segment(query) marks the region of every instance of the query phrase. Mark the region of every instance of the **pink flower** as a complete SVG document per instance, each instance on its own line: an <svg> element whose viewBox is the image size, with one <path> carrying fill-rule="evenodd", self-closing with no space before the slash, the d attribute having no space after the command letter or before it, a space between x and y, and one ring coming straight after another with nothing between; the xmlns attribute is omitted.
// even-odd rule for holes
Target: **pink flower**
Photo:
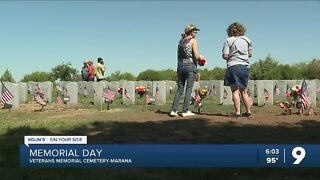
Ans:
<svg viewBox="0 0 320 180"><path fill-rule="evenodd" d="M291 97L291 92L287 92L286 95L286 97Z"/></svg>

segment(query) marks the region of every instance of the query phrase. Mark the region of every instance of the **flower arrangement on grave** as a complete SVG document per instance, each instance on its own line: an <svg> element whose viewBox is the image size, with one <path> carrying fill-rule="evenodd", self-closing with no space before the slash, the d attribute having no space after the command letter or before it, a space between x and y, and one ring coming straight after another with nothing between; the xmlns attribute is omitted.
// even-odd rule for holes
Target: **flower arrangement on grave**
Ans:
<svg viewBox="0 0 320 180"><path fill-rule="evenodd" d="M298 109L298 113L301 113L302 107L300 95L301 93L301 86L299 85L295 85L288 89L286 95L286 100L282 101L276 101L275 104L281 108L284 109L285 112L290 112L288 113L292 114L292 108L296 108Z"/></svg>
<svg viewBox="0 0 320 180"><path fill-rule="evenodd" d="M202 104L202 100L205 99L206 95L207 97L208 89L206 88L202 87L194 90L194 95L192 97L192 102L197 109L198 109L198 113L202 112L201 111Z"/></svg>
<svg viewBox="0 0 320 180"><path fill-rule="evenodd" d="M123 89L124 88L120 87L118 89L118 93L122 95Z"/></svg>
<svg viewBox="0 0 320 180"><path fill-rule="evenodd" d="M203 99L207 96L208 90L207 88L199 88L198 90L199 96L200 94L201 99Z"/></svg>
<svg viewBox="0 0 320 180"><path fill-rule="evenodd" d="M146 91L146 88L143 86L138 86L140 87L136 87L135 90L135 91L140 97L140 98L144 97L142 96L145 95Z"/></svg>

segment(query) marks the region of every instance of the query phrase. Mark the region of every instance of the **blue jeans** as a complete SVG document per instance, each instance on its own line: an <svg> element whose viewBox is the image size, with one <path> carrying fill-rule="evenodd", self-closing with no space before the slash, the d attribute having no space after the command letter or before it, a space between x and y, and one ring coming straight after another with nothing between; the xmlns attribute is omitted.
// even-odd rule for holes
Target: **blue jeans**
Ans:
<svg viewBox="0 0 320 180"><path fill-rule="evenodd" d="M183 112L187 112L189 108L190 100L193 86L194 82L195 73L193 72L179 72L177 73L178 77L178 89L174 98L172 107L172 111L176 112L178 108L180 98L184 90L185 83L187 82L186 87L186 89L184 101Z"/></svg>

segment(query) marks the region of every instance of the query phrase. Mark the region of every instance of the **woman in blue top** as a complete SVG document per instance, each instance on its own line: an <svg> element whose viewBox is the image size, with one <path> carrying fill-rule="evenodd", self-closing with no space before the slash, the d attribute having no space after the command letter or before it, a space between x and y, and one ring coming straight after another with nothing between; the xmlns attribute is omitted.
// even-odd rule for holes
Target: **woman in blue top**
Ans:
<svg viewBox="0 0 320 180"><path fill-rule="evenodd" d="M173 116L178 116L177 107L178 109L179 100L184 90L185 83L187 82L182 115L183 117L196 115L190 111L189 112L189 107L192 90L193 85L195 76L197 69L197 61L200 57L197 48L197 42L195 36L199 30L195 25L190 24L185 27L185 32L179 42L178 47L178 51L177 53L178 59L177 73L178 77L178 89L174 98L172 108L170 115Z"/></svg>
<svg viewBox="0 0 320 180"><path fill-rule="evenodd" d="M252 117L250 107L249 97L247 93L247 88L249 77L249 69L250 67L249 58L252 57L252 44L249 38L245 37L246 28L241 24L236 22L230 25L227 30L228 37L223 47L222 54L223 59L225 59L227 63L227 68L224 83L225 86L230 86L232 93L233 100L236 113L231 117L240 118L240 95L242 95L246 111L243 115L247 117Z"/></svg>

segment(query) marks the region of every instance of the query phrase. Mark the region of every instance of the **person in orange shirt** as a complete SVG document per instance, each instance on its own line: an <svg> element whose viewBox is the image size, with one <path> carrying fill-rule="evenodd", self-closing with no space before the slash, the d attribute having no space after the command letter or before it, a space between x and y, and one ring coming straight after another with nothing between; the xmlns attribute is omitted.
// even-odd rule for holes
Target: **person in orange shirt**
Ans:
<svg viewBox="0 0 320 180"><path fill-rule="evenodd" d="M88 78L88 81L94 81L95 77L95 68L92 61L90 60L88 61L89 67L89 71L88 76L87 80Z"/></svg>

